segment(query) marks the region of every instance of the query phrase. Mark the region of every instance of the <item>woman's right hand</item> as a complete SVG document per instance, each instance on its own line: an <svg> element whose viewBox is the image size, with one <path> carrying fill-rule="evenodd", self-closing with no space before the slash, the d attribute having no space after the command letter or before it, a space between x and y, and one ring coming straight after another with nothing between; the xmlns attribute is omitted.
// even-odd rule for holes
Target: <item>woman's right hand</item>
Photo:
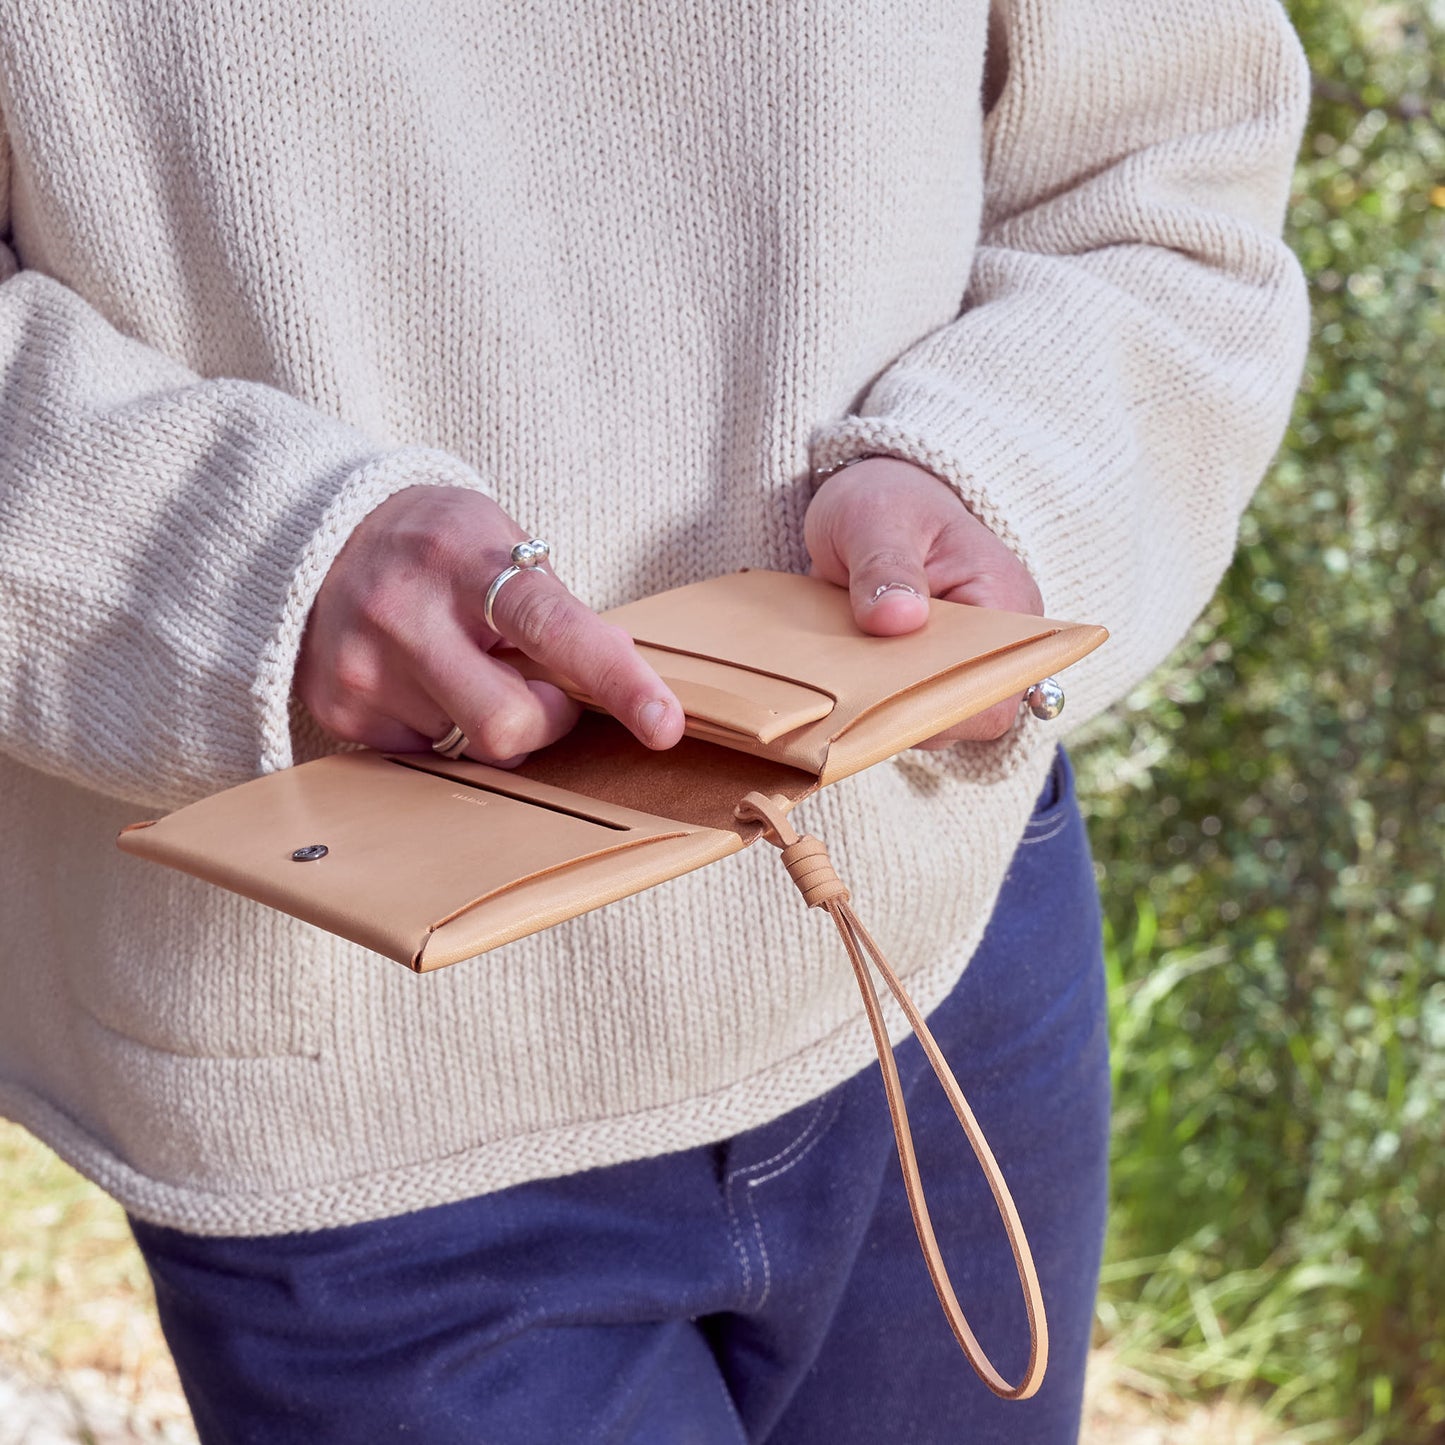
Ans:
<svg viewBox="0 0 1445 1445"><path fill-rule="evenodd" d="M530 569L507 581L494 602L495 632L483 620L484 597L492 580L509 564L511 547L529 536L488 497L462 488L420 486L401 491L373 510L352 533L325 577L308 619L296 671L296 693L318 722L339 738L388 751L422 751L457 725L468 737L467 756L486 763L510 763L563 737L576 722L580 708L554 685L526 679L489 652L503 641L574 682L651 748L669 748L683 735L682 707L623 630L603 621L568 592L549 569Z"/></svg>

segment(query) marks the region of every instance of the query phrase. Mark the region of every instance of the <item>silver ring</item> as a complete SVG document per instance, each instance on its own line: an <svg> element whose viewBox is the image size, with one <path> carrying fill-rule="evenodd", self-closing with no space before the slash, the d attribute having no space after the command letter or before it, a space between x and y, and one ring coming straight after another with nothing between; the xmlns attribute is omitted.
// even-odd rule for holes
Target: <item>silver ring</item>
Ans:
<svg viewBox="0 0 1445 1445"><path fill-rule="evenodd" d="M493 579L486 593L484 605L484 619L489 630L497 632L493 612L496 598L504 584L522 571L537 568L550 554L550 546L545 540L538 538L515 544L510 551L511 565L505 568Z"/></svg>
<svg viewBox="0 0 1445 1445"><path fill-rule="evenodd" d="M455 760L469 747L469 740L461 728L454 723L450 730L441 738L431 743L431 747L433 751L446 758Z"/></svg>
<svg viewBox="0 0 1445 1445"><path fill-rule="evenodd" d="M1065 702L1064 690L1055 678L1047 677L1029 688L1025 694L1025 701L1032 715L1043 721L1050 721L1058 717L1063 710Z"/></svg>

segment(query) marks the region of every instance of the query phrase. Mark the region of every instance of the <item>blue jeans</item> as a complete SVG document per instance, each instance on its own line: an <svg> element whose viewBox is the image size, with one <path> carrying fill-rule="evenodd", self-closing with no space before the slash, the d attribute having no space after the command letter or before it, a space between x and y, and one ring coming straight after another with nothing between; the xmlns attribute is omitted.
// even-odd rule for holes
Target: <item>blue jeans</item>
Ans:
<svg viewBox="0 0 1445 1445"><path fill-rule="evenodd" d="M1053 1335L1050 1368L1039 1394L1024 1404L996 1400L971 1373L946 1326L917 1250L877 1072L872 1068L773 1123L712 1146L521 1186L396 1218L281 1237L202 1238L132 1221L155 1284L160 1316L205 1445L363 1445L396 1437L431 1445L692 1445L872 1445L876 1442L1060 1445L1076 1440L1105 1214L1108 1070L1097 898L1087 842L1062 753L1019 849L978 956L930 1021L998 1156L1030 1234ZM1011 1255L985 1184L913 1038L897 1049L934 1219L961 1301L984 1345L1007 1378L1018 1378L1027 1354L1027 1331Z"/></svg>

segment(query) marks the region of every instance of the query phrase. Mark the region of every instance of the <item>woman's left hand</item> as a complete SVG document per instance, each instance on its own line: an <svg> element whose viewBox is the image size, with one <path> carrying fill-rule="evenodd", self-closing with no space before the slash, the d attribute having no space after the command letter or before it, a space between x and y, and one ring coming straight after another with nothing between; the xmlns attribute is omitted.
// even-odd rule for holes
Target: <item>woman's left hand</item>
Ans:
<svg viewBox="0 0 1445 1445"><path fill-rule="evenodd" d="M1042 596L1031 575L1010 549L967 509L954 492L930 473L904 460L877 456L840 469L820 485L807 512L804 532L814 574L850 590L855 620L864 632L885 637L914 631L927 621L927 597L1042 616ZM994 740L1009 731L1017 717L1021 695L997 705L920 745L938 749L960 740Z"/></svg>

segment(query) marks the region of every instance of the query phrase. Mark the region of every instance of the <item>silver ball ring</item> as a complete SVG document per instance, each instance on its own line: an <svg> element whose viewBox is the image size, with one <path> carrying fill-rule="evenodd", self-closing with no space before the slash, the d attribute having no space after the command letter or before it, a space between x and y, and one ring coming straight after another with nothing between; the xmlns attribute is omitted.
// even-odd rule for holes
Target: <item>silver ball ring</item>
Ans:
<svg viewBox="0 0 1445 1445"><path fill-rule="evenodd" d="M1065 700L1064 690L1054 677L1047 677L1029 688L1025 694L1025 702L1033 716L1044 721L1050 721L1058 717L1064 708Z"/></svg>
<svg viewBox="0 0 1445 1445"><path fill-rule="evenodd" d="M484 619L489 630L497 632L493 611L496 599L502 587L520 572L537 568L550 556L550 544L539 538L534 538L529 541L520 542L513 546L510 553L511 564L505 568L493 579L486 593L484 605Z"/></svg>

